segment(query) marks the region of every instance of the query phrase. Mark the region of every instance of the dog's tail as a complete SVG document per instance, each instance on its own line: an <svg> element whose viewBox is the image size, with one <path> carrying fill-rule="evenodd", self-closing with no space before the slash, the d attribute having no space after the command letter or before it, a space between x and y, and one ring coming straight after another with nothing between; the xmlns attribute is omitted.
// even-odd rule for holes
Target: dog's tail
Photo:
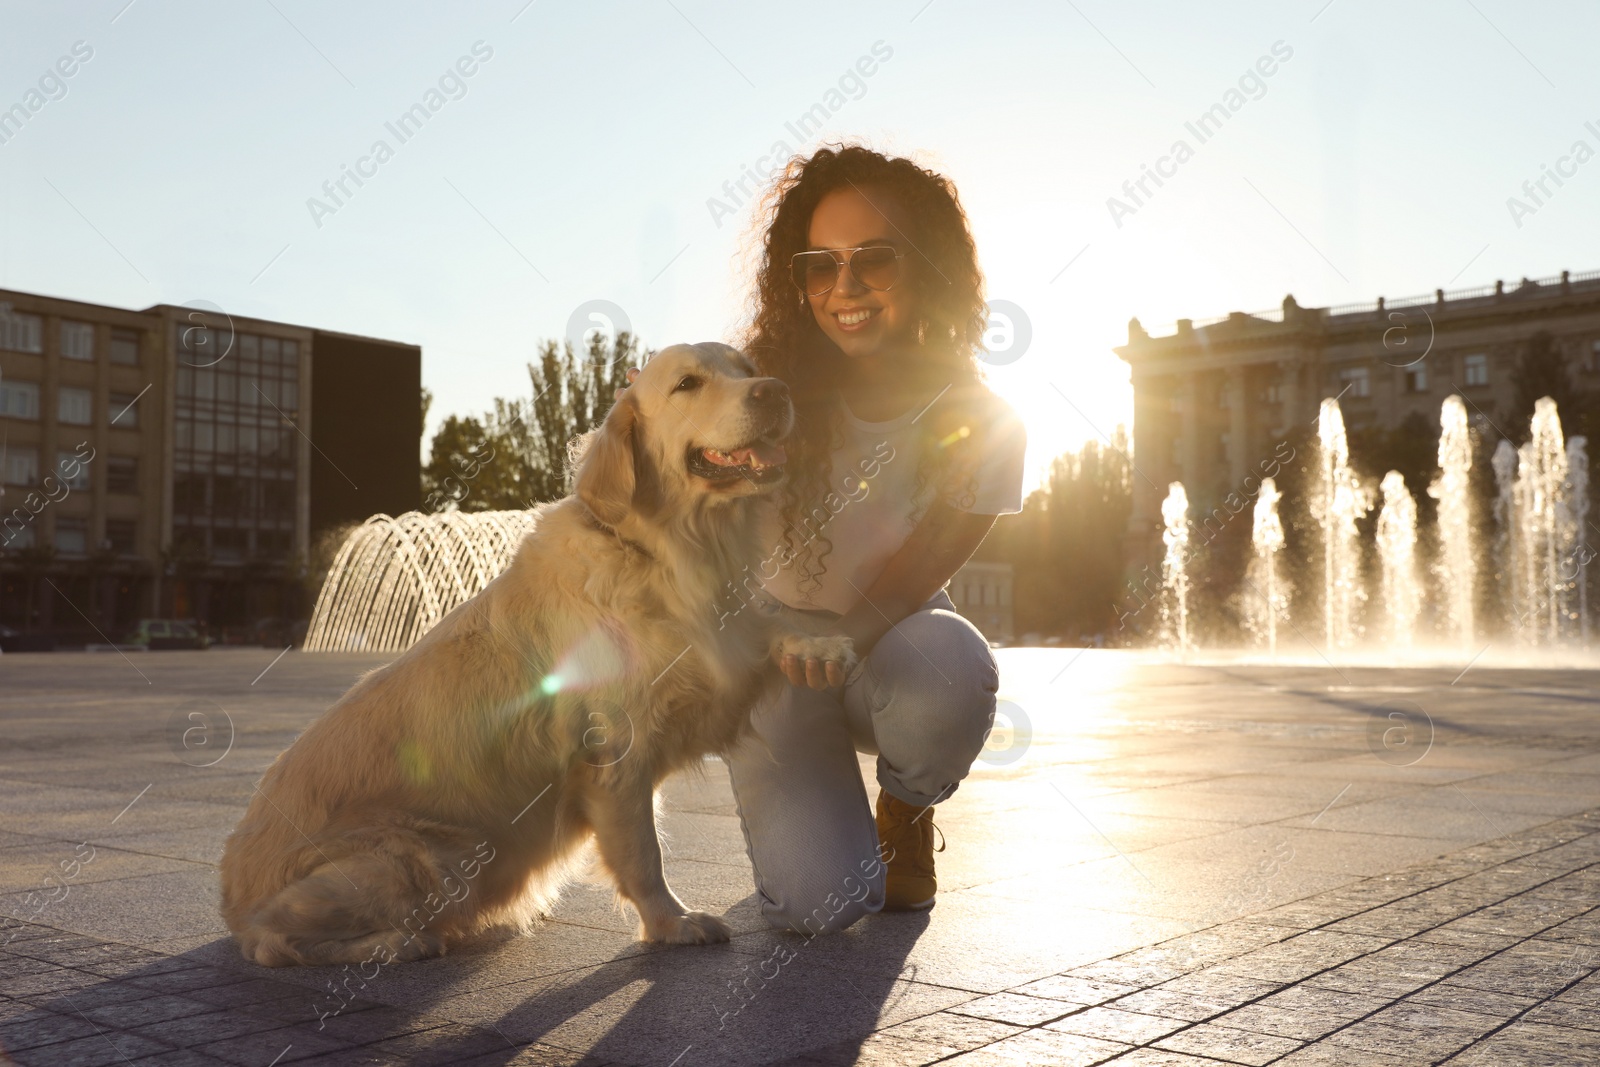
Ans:
<svg viewBox="0 0 1600 1067"><path fill-rule="evenodd" d="M443 954L452 942L477 925L478 902L473 899L471 874L481 865L484 855L454 841L441 841L437 828L425 835L410 827L375 826L312 846L323 861L230 923L243 955L262 966L385 963L418 959Z"/></svg>

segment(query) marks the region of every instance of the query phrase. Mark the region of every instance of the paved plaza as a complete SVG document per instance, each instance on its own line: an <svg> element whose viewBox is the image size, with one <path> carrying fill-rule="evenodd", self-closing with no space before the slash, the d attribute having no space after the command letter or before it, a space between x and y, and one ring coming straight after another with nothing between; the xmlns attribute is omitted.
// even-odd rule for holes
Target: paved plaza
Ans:
<svg viewBox="0 0 1600 1067"><path fill-rule="evenodd" d="M1017 648L1000 652L1005 706L988 751L956 796L938 808L940 899L931 913L871 916L845 933L813 940L768 929L761 917L723 764L670 782L664 802L670 881L689 905L727 915L736 935L726 946L642 946L605 887L578 881L532 936L492 936L439 960L366 969L257 967L240 960L218 915L217 859L263 768L299 731L378 657L237 651L0 655L0 1046L15 1064L200 1064L753 1065L757 1064L994 1065L1522 1065L1600 1064L1600 673L1450 663L1429 667L1161 663L1126 652Z"/></svg>

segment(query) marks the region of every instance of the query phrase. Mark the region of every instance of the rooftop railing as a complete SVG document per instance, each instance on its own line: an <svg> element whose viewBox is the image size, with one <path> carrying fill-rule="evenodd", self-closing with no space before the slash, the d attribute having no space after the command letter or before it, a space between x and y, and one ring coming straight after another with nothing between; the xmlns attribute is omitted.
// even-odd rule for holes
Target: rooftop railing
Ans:
<svg viewBox="0 0 1600 1067"><path fill-rule="evenodd" d="M1588 283L1600 282L1600 269L1578 273L1566 272L1539 278L1524 279L1510 286L1500 280L1493 284L1389 299L1381 297L1374 301L1337 305L1326 308L1303 308L1305 314L1319 316L1324 320L1372 315L1402 308L1467 303L1509 298L1516 299L1535 292L1569 290L1575 286L1591 287ZM1200 320L1182 320L1146 334L1153 339L1175 336L1187 330L1196 331L1234 322L1283 323L1285 310L1280 306L1268 310L1245 313L1236 312Z"/></svg>

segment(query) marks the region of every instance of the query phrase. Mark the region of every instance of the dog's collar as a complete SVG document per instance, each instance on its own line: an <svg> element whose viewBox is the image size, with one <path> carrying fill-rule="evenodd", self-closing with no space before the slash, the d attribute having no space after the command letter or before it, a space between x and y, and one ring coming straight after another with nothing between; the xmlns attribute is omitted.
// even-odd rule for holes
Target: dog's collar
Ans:
<svg viewBox="0 0 1600 1067"><path fill-rule="evenodd" d="M589 508L587 504L583 504L583 512L591 526L598 530L611 534L622 545L632 549L647 559L654 560L654 556L642 545L637 542L625 537L614 527L604 522Z"/></svg>

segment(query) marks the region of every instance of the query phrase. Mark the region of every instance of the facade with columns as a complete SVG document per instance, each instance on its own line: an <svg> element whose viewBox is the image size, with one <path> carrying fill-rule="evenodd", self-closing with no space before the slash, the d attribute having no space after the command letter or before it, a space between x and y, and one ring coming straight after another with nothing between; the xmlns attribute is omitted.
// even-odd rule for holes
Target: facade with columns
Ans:
<svg viewBox="0 0 1600 1067"><path fill-rule="evenodd" d="M1451 393L1461 393L1478 423L1505 419L1514 406L1516 363L1532 335L1545 331L1565 357L1574 382L1585 389L1600 386L1600 271L1565 273L1555 276L1390 301L1326 308L1303 308L1289 295L1278 309L1250 314L1236 312L1206 322L1179 320L1173 333L1153 337L1132 319L1127 344L1114 350L1131 368L1135 399L1133 500L1127 550L1133 572L1162 558L1160 504L1171 481L1183 481L1195 519L1213 513L1232 493L1252 500L1262 477L1273 476L1312 432L1322 398L1338 396L1349 428L1395 427L1415 411L1437 428L1441 402Z"/></svg>

